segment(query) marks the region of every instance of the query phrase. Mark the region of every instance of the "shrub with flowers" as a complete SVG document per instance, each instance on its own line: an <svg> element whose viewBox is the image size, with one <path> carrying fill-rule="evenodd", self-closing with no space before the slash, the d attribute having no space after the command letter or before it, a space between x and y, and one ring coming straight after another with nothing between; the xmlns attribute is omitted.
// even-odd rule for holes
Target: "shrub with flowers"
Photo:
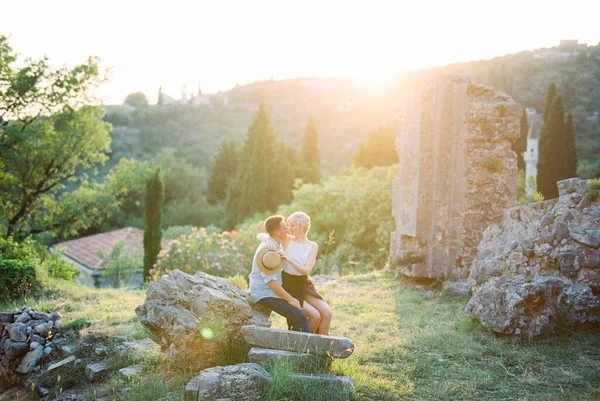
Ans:
<svg viewBox="0 0 600 401"><path fill-rule="evenodd" d="M193 228L191 234L182 236L171 241L169 249L161 251L152 274L155 278L166 272L176 269L192 274L197 271L202 271L215 276L226 277L238 275L246 276L250 273L254 254L259 243L256 238L256 234L264 231L262 221L252 225L247 228L236 231L225 231L218 233L208 233L205 228Z"/></svg>

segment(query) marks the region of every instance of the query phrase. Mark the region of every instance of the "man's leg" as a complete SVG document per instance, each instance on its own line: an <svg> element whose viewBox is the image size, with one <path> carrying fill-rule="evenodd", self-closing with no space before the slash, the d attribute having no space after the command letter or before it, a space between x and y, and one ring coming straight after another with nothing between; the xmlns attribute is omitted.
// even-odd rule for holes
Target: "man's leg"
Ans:
<svg viewBox="0 0 600 401"><path fill-rule="evenodd" d="M294 307L284 300L279 298L267 297L269 298L264 298L258 301L258 303L263 305L275 312L285 317L291 325L295 331L311 333L306 313L302 310Z"/></svg>

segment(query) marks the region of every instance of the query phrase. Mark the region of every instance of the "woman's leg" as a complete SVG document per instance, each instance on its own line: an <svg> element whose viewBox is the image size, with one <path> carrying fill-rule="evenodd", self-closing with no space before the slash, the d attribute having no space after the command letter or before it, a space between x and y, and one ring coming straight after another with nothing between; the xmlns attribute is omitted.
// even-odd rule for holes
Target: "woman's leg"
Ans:
<svg viewBox="0 0 600 401"><path fill-rule="evenodd" d="M307 316L311 331L311 332L316 333L316 328L318 328L321 317L319 311L315 308L305 301L303 304L303 309Z"/></svg>
<svg viewBox="0 0 600 401"><path fill-rule="evenodd" d="M320 315L321 319L319 327L318 334L328 335L332 318L332 312L330 308L326 302L313 296L309 294L305 294L304 305L309 304L317 310Z"/></svg>

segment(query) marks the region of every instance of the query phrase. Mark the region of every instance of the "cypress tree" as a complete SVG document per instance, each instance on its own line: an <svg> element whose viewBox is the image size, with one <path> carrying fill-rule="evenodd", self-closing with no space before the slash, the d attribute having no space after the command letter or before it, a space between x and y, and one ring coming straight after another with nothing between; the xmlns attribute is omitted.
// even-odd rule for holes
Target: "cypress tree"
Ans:
<svg viewBox="0 0 600 401"><path fill-rule="evenodd" d="M523 158L523 154L526 150L527 145L528 129L529 128L528 124L527 115L524 109L521 116L520 138L512 145L512 149L517 155L517 161L518 171L525 169L525 163Z"/></svg>
<svg viewBox="0 0 600 401"><path fill-rule="evenodd" d="M548 115L553 102L555 97L556 97L557 92L556 91L556 87L554 83L550 83L547 93L546 101L545 106L543 118L544 118L544 124L548 119Z"/></svg>
<svg viewBox="0 0 600 401"><path fill-rule="evenodd" d="M575 140L573 122L571 113L569 113L565 124L564 135L564 143L565 145L564 150L565 158L564 156L565 165L564 178L571 178L576 176L577 172L577 157L575 145Z"/></svg>
<svg viewBox="0 0 600 401"><path fill-rule="evenodd" d="M235 143L232 139L231 141L223 141L216 156L211 170L211 174L208 183L208 187L209 195L208 199L211 204L215 204L224 200L227 194L227 188L230 182L235 175L238 162L238 151Z"/></svg>
<svg viewBox="0 0 600 401"><path fill-rule="evenodd" d="M562 99L560 95L556 95L548 111L547 117L542 128L539 144L538 172L537 183L538 190L543 194L546 199L550 199L558 197L558 191L556 182L565 178L565 158L564 139L565 135L564 118L564 109Z"/></svg>
<svg viewBox="0 0 600 401"><path fill-rule="evenodd" d="M257 212L273 211L279 206L280 202L290 199L294 178L293 167L289 161L287 148L277 140L277 135L271 125L271 117L263 104L261 104L248 131L247 137L240 152L238 168L235 177L229 183L225 202L226 212L226 226L230 229L245 218Z"/></svg>
<svg viewBox="0 0 600 401"><path fill-rule="evenodd" d="M144 234L144 267L143 276L145 281L149 280L150 276L150 272L157 260L157 256L161 249L162 231L161 233L162 211L165 196L163 179L160 168L158 168L153 176L147 181L146 200L146 214Z"/></svg>
<svg viewBox="0 0 600 401"><path fill-rule="evenodd" d="M162 106L164 101L162 91L162 86L160 86L159 89L158 95L158 99L157 104L160 106Z"/></svg>
<svg viewBox="0 0 600 401"><path fill-rule="evenodd" d="M320 163L321 163L320 156L317 146L318 138L317 133L316 122L313 116L311 114L308 119L305 131L304 140L300 156L299 177L306 183L319 183L321 174L320 171L321 168Z"/></svg>

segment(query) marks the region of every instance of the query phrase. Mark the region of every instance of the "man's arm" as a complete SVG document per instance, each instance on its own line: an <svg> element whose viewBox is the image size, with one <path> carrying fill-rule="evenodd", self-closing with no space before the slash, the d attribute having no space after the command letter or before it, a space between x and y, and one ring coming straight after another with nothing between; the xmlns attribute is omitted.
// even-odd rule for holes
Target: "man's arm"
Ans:
<svg viewBox="0 0 600 401"><path fill-rule="evenodd" d="M267 285L274 293L287 302L291 305L299 309L303 309L302 308L298 300L293 297L282 287L280 283L275 280L272 280L267 283Z"/></svg>

